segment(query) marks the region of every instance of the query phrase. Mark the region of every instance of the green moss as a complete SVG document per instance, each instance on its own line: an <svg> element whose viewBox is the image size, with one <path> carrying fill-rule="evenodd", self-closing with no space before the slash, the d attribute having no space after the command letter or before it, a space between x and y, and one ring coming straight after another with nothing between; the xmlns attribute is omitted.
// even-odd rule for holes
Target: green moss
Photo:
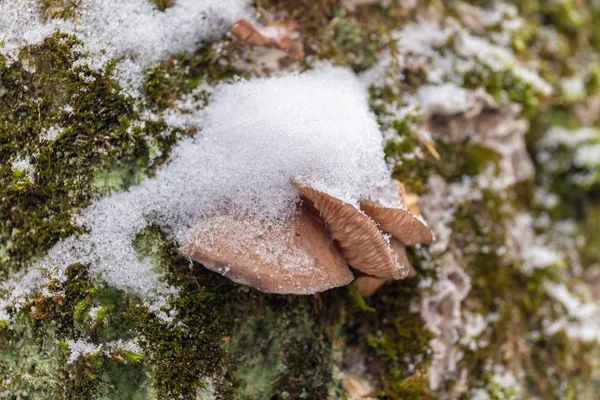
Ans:
<svg viewBox="0 0 600 400"><path fill-rule="evenodd" d="M349 66L357 72L363 71L373 66L376 60L376 52L379 46L379 41L376 33L370 33L365 31L354 18L348 17L343 13L338 16L333 18L323 33L323 45L319 50L320 56L332 60L337 64Z"/></svg>
<svg viewBox="0 0 600 400"><path fill-rule="evenodd" d="M530 83L524 81L518 77L509 69L499 71L495 71L486 66L479 64L475 71L463 76L462 86L469 89L474 89L482 87L499 102L504 102L507 100L519 104L523 107L523 115L528 119L532 119L540 110L540 95Z"/></svg>
<svg viewBox="0 0 600 400"><path fill-rule="evenodd" d="M157 9L161 10L159 11L164 11L175 4L175 0L151 0L152 2L156 4Z"/></svg>
<svg viewBox="0 0 600 400"><path fill-rule="evenodd" d="M327 398L333 370L331 345L323 331L303 309L303 307L287 312L277 312L267 308L263 314L249 318L234 330L235 334L230 339L227 346L232 358L233 365L239 365L237 372L241 380L239 396L242 399L256 399L267 398L278 399ZM250 347L253 352L247 352Z"/></svg>
<svg viewBox="0 0 600 400"><path fill-rule="evenodd" d="M42 8L43 14L47 19L58 18L66 19L74 16L75 12L81 1L82 0L42 0Z"/></svg>
<svg viewBox="0 0 600 400"><path fill-rule="evenodd" d="M468 139L460 143L452 144L447 144L442 141L438 141L436 147L440 155L440 162L435 165L435 172L441 176L447 181L452 182L458 180L464 176L475 176L482 172L488 165L497 167L500 157L497 153L490 149L474 143Z"/></svg>
<svg viewBox="0 0 600 400"><path fill-rule="evenodd" d="M112 78L112 65L103 71L96 71L83 66L72 67L82 55L74 49L79 43L76 39L56 33L39 45L27 47L22 51L18 62L9 65L0 59L0 73L5 101L0 102L0 214L10 217L1 219L0 232L4 257L0 258L0 271L7 273L9 269L8 258L12 268L18 268L41 254L61 238L79 231L72 223L70 216L84 206L88 205L97 194L137 183L141 178L164 160L177 136L178 131L170 131L164 136L164 122L149 122L132 125L139 117L132 100L121 93L120 88ZM35 178L32 182L10 168L11 162L19 157L29 157L35 169ZM52 126L64 131L54 140L44 140L42 133ZM152 151L160 153L152 158Z"/></svg>
<svg viewBox="0 0 600 400"><path fill-rule="evenodd" d="M411 312L409 308L410 301L417 293L417 278L386 284L367 301L374 308L374 312L357 312L349 315L350 323L346 330L349 336L348 345L362 345L372 361L368 367L371 372L376 373L381 381L378 396L387 399L434 399L433 394L429 391L426 370L429 364L429 340L433 337L425 328L419 315Z"/></svg>
<svg viewBox="0 0 600 400"><path fill-rule="evenodd" d="M144 87L147 102L152 107L158 110L162 110L173 106L175 101L185 94L191 93L198 85L202 81L213 83L227 79L239 74L227 61L227 48L230 42L224 41L219 44L204 48L192 55L171 56L167 61L149 68L146 72ZM207 102L208 94L202 91L195 96ZM220 46L221 50L217 53L214 49Z"/></svg>
<svg viewBox="0 0 600 400"><path fill-rule="evenodd" d="M4 328L0 329L0 393L9 390L18 396L26 392L29 399L37 399L58 398L62 383L62 375L60 371L61 362L64 357L60 350L55 326L48 324L42 324L29 318L26 313L21 313L11 325L11 330Z"/></svg>

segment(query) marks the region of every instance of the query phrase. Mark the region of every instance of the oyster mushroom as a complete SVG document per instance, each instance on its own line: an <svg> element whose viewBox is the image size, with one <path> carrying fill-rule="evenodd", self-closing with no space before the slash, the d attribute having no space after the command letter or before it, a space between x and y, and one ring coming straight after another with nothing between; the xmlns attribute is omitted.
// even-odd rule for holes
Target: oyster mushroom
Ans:
<svg viewBox="0 0 600 400"><path fill-rule="evenodd" d="M327 193L317 190L305 183L293 180L292 184L297 189L304 199L307 207L315 210L328 227L332 238L337 242L346 261L353 267L369 275L384 278L402 279L408 274L408 268L398 264L388 242L372 219L353 206Z"/></svg>
<svg viewBox="0 0 600 400"><path fill-rule="evenodd" d="M369 297L375 293L388 279L382 278L377 277L369 275L362 275L355 278L353 284L358 290L362 297Z"/></svg>
<svg viewBox="0 0 600 400"><path fill-rule="evenodd" d="M405 244L426 243L432 241L432 236L425 224L411 213L401 208L384 207L373 200L362 201L365 212L327 193L318 190L303 182L293 180L292 184L302 196L303 203L286 225L270 225L266 221L251 216L226 213L204 218L196 226L187 242L180 250L182 254L212 270L226 276L235 282L253 287L268 293L293 294L311 294L350 283L354 278L346 263L351 265L362 273L356 283L363 295L367 296L373 293L387 280L404 278L416 274L406 255ZM388 237L382 229L394 235Z"/></svg>
<svg viewBox="0 0 600 400"><path fill-rule="evenodd" d="M382 230L389 233L402 242L407 245L422 243L429 244L433 239L433 235L423 220L415 216L405 209L401 208L387 207L380 204L379 202L370 199L361 201L360 206L362 210L378 224Z"/></svg>
<svg viewBox="0 0 600 400"><path fill-rule="evenodd" d="M229 214L223 214L203 219L194 229L190 239L180 250L183 255L203 264L206 268L219 273L238 283L250 286L267 293L291 294L311 294L351 283L354 277L318 218L302 209L282 228L267 228L262 220L246 216L242 217Z"/></svg>
<svg viewBox="0 0 600 400"><path fill-rule="evenodd" d="M353 283L353 285L357 287L360 293L364 297L368 297L372 295L389 279L368 275L362 275L356 277ZM390 246L398 264L404 266L408 269L407 277L413 277L416 275L416 271L409 261L406 252L405 246L398 240L394 238L390 238Z"/></svg>

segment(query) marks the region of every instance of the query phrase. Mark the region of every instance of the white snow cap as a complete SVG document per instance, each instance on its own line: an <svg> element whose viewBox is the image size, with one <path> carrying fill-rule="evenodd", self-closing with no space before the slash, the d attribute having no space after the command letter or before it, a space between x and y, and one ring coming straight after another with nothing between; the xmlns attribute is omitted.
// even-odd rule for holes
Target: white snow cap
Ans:
<svg viewBox="0 0 600 400"><path fill-rule="evenodd" d="M382 137L374 115L369 110L367 92L352 72L343 68L325 67L304 74L236 82L218 87L212 97L209 105L198 115L204 129L193 138L182 140L174 149L169 163L156 172L155 176L126 192L121 192L100 200L85 210L77 220L89 233L60 241L49 253L44 263L46 267L64 267L75 262L89 263L91 272L102 277L109 285L134 292L160 306L166 301L155 301L173 292L153 274L150 261L139 259L131 244L134 236L149 223L156 223L172 234L172 238L181 244L202 216L223 211L257 215L264 223L264 232L282 225L295 213L298 195L290 183L291 178L305 178L317 187L357 206L358 200L369 196L378 197L391 183L382 148Z"/></svg>

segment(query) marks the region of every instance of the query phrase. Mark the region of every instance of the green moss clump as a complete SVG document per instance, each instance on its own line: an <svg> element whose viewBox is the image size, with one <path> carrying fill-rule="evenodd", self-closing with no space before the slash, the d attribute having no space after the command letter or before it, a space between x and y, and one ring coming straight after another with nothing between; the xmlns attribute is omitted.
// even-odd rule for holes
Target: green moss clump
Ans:
<svg viewBox="0 0 600 400"><path fill-rule="evenodd" d="M7 327L0 329L0 376L7 380L0 380L0 390L10 390L15 394L27 392L31 399L63 398L76 399L107 399L122 398L145 399L148 387L142 355L122 350L113 351L110 356L102 353L103 343L117 339L114 334L118 329L118 338L127 340L130 327L124 317L127 310L124 293L115 290L107 291L92 288L86 268L78 263L67 268L65 284L52 288L65 294L50 298L38 297L16 314L15 320ZM80 357L71 364L66 363L70 351L64 339L91 338L98 346L96 352ZM104 311L100 321L91 322L89 312L92 306L103 304ZM115 312L117 304L120 308Z"/></svg>
<svg viewBox="0 0 600 400"><path fill-rule="evenodd" d="M175 130L165 132L165 125L162 121L132 124L140 119L132 99L122 94L119 86L112 78L113 64L103 71L92 70L85 66L72 67L83 55L74 49L80 44L75 38L58 33L45 39L43 43L23 49L18 62L9 64L0 56L0 80L2 84L2 98L11 100L0 102L0 214L8 217L0 220L0 272L7 274L9 270L19 268L33 258L41 255L59 239L80 231L71 221L71 215L90 203L97 194L136 183L164 160L179 133ZM28 181L10 166L15 159L28 157L34 168L34 179ZM52 128L60 131L56 138L44 136L46 131ZM110 181L103 187L103 181Z"/></svg>
<svg viewBox="0 0 600 400"><path fill-rule="evenodd" d="M392 122L391 128L398 134L385 143L384 150L387 159L393 163L392 176L408 186L414 191L419 192L423 190L428 178L432 171L433 160L427 158L424 160L416 154L417 150L429 158L429 154L423 152L423 147L410 127L411 117L407 117L400 121L396 120Z"/></svg>
<svg viewBox="0 0 600 400"><path fill-rule="evenodd" d="M185 94L189 94L203 81L214 83L228 79L240 74L226 61L227 48L231 42L224 41L217 44L222 47L219 53L215 52L216 45L206 47L191 55L172 56L166 61L149 68L146 72L144 83L144 90L148 105L157 110L163 110L173 106L175 101ZM208 94L203 91L196 96L207 102Z"/></svg>
<svg viewBox="0 0 600 400"><path fill-rule="evenodd" d="M42 0L42 9L44 17L47 19L59 18L66 19L74 16L77 8L82 0Z"/></svg>
<svg viewBox="0 0 600 400"><path fill-rule="evenodd" d="M426 329L419 315L411 312L409 308L410 301L417 293L418 279L410 278L406 280L387 284L366 301L375 310L371 312L354 311L348 315L349 324L345 329L348 335L347 346L362 346L369 360L369 371L376 373L380 380L378 397L388 399L432 399L436 397L429 390L426 370L430 361L429 342L433 335Z"/></svg>
<svg viewBox="0 0 600 400"><path fill-rule="evenodd" d="M332 60L337 64L349 66L357 72L363 71L373 66L376 60L376 52L379 46L379 41L375 32L371 34L365 31L354 18L349 18L343 13L331 20L331 21L323 33L324 37L323 42L323 46L319 49L320 56Z"/></svg>
<svg viewBox="0 0 600 400"><path fill-rule="evenodd" d="M257 399L261 398L282 399L319 399L336 398L339 393L339 385L334 376L334 361L333 346L327 333L326 321L310 312L309 304L303 299L298 302L291 298L281 301L276 298L266 299L270 303L263 312L245 320L241 314L236 314L236 326L233 330L235 334L228 340L227 347L233 365L238 365L237 372L241 382L239 394L240 399ZM255 350L248 353L248 347Z"/></svg>
<svg viewBox="0 0 600 400"><path fill-rule="evenodd" d="M48 324L41 324L37 321L33 320L25 313L21 313L11 324L11 330L6 327L0 328L0 392L10 391L18 397L27 393L28 398L35 399L57 398L60 392L62 376L60 367L63 356L60 350L55 326Z"/></svg>
<svg viewBox="0 0 600 400"><path fill-rule="evenodd" d="M478 64L476 70L463 76L462 86L468 89L474 89L482 87L498 101L501 102L510 101L519 104L523 107L523 115L528 119L533 119L540 110L539 108L541 100L540 95L530 83L524 81L518 77L509 69L499 71L495 71L484 65Z"/></svg>
<svg viewBox="0 0 600 400"><path fill-rule="evenodd" d="M163 11L172 6L175 4L175 0L151 0L156 6L158 10Z"/></svg>

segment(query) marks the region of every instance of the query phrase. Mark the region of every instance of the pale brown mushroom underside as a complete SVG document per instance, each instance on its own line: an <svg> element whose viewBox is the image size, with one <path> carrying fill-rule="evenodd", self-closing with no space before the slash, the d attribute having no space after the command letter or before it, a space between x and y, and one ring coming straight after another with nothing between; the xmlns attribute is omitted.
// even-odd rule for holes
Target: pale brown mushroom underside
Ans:
<svg viewBox="0 0 600 400"><path fill-rule="evenodd" d="M367 275L357 276L353 283L353 284L358 290L362 297L368 297L374 294L388 279Z"/></svg>
<svg viewBox="0 0 600 400"><path fill-rule="evenodd" d="M231 215L219 216L205 219L198 225L189 241L180 249L181 253L202 264L207 268L221 274L238 283L254 287L266 293L297 294L310 294L349 284L353 280L353 276L319 219L302 209L291 221L285 232L278 232L279 249L276 256L264 255L264 250L269 246L269 238L262 235L247 235L240 238L241 232L250 232L249 225L260 226L262 222L246 216L242 218ZM293 259L287 258L290 254L295 255Z"/></svg>
<svg viewBox="0 0 600 400"><path fill-rule="evenodd" d="M408 211L401 208L393 208L385 207L372 200L365 200L360 203L361 209L375 221L383 231L387 232L407 245L411 245L419 243L427 244L432 242L433 238L432 233L426 225L416 217Z"/></svg>
<svg viewBox="0 0 600 400"><path fill-rule="evenodd" d="M407 270L407 277L412 277L416 275L416 271L412 265L409 260L406 252L406 248L404 244L393 236L390 240L390 247L395 258L395 262L399 265L403 267Z"/></svg>
<svg viewBox="0 0 600 400"><path fill-rule="evenodd" d="M310 206L314 207L328 227L332 238L338 242L341 251L348 264L364 273L378 277L399 279L403 278L402 270L394 261L394 256L387 242L373 220L351 205L326 193L317 190L301 182L293 181L293 185L306 200L310 201Z"/></svg>
<svg viewBox="0 0 600 400"><path fill-rule="evenodd" d="M370 275L362 275L356 277L353 283L357 288L363 297L368 297L374 294L385 282L391 280ZM390 247L398 265L404 266L407 270L407 277L413 277L416 275L416 271L409 261L406 253L406 249L403 243L392 237L390 240Z"/></svg>

